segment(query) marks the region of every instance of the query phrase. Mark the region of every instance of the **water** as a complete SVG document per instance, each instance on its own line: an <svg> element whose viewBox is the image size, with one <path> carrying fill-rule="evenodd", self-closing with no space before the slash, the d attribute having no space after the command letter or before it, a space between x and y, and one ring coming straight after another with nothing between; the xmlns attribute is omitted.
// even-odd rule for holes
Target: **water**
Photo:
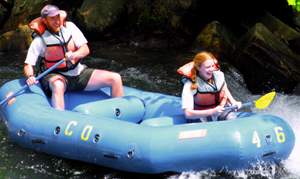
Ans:
<svg viewBox="0 0 300 179"><path fill-rule="evenodd" d="M220 172L216 173L212 171L190 172L186 172L178 174L170 174L148 175L122 172L81 162L59 158L45 154L36 152L22 148L10 142L7 138L4 124L0 122L0 178L154 178L169 178L173 179L198 178L267 178L300 178L300 167L298 167L300 160L300 141L296 139L296 143L295 148L288 160L284 162L282 166L267 166L267 170L264 166L259 167L254 170L229 172ZM88 59L96 67L115 71L120 73L123 79L125 85L139 88L144 90L160 92L179 96L181 91L180 77L176 73L177 67L181 64L180 59L187 59L191 58L192 54L185 51L181 52L169 51L133 49L113 46L109 47L99 46L94 52L95 56ZM278 94L273 104L266 110L261 112L269 113L280 116L288 121L295 131L296 136L299 136L300 130L300 96L290 96L282 94ZM16 53L0 53L0 62L4 59L11 59L0 65L0 86L7 81L21 77L24 57L26 52L20 52ZM261 96L251 94L247 89L240 73L234 67L228 67L225 74L229 87L236 98L242 101L255 100ZM161 63L161 59L164 59L164 63ZM90 62L86 61L87 65Z"/></svg>
<svg viewBox="0 0 300 179"><path fill-rule="evenodd" d="M271 108L270 108L265 112L267 112L280 116L288 121L288 122L292 127L295 133L296 138L295 145L293 151L287 161L283 162L286 169L290 172L291 177L294 176L294 178L300 178L300 166L299 168L300 160L300 138L299 140L300 132L300 96L291 96L287 95L279 94Z"/></svg>

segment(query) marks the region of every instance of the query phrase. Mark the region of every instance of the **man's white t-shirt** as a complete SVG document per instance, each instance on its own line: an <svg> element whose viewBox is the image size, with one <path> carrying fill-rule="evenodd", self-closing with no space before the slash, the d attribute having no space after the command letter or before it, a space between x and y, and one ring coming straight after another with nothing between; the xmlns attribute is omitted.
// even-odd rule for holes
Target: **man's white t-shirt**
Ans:
<svg viewBox="0 0 300 179"><path fill-rule="evenodd" d="M26 64L29 64L33 66L35 66L39 56L40 56L44 57L46 46L46 44L42 41L41 37L37 36L38 37L35 37L30 46L28 50L27 55L25 61ZM69 21L67 21L66 24L66 29L71 35L76 47L78 48L85 44L87 44L88 41L87 40L84 36L83 34L77 26L73 23ZM63 74L69 76L76 76L80 74L81 72L86 66L80 63L75 68L66 72L60 72Z"/></svg>

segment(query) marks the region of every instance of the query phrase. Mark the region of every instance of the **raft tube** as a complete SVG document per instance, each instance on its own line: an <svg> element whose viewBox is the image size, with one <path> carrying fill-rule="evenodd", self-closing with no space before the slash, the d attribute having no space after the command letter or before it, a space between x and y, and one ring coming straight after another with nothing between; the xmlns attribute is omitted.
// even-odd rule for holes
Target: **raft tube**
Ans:
<svg viewBox="0 0 300 179"><path fill-rule="evenodd" d="M235 170L251 168L258 163L265 162L278 163L288 158L294 146L295 140L294 132L287 122L280 117L267 114L241 113L239 118L233 120L202 123L186 123L181 106L181 101L179 97L158 93L149 92L127 87L125 87L125 96L120 98L110 98L108 87L95 92L87 92L69 93L65 94L66 110L62 112L51 107L49 98L45 96L39 85L35 85L20 94L8 104L1 106L1 115L5 122L10 140L24 147L69 159L73 159L128 172L147 173L156 173L210 170ZM24 79L9 81L0 88L0 98L4 99L7 94L19 90L24 84Z"/></svg>

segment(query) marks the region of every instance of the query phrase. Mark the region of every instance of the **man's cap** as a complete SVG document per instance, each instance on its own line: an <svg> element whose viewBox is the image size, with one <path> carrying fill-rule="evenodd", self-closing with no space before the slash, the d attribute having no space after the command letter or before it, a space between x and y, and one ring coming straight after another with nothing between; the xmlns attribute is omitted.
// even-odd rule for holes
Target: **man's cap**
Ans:
<svg viewBox="0 0 300 179"><path fill-rule="evenodd" d="M60 11L58 7L54 5L49 5L51 4L44 6L41 11L41 17L46 18L44 17L50 16L48 17L53 17L59 14Z"/></svg>

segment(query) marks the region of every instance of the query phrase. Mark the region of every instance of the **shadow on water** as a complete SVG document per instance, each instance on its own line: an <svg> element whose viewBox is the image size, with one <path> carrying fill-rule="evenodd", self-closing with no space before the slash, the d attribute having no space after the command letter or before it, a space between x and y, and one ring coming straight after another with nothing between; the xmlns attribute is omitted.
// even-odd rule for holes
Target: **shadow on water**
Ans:
<svg viewBox="0 0 300 179"><path fill-rule="evenodd" d="M299 176L300 171L295 171L296 175L285 170L292 168L287 166L294 166L295 162L299 164L299 159L294 159L290 160L290 164L285 164L285 166L262 166L249 171L223 172L216 173L212 171L190 172L185 172L180 174L172 173L154 175L150 175L122 172L81 162L59 158L25 149L10 143L7 137L5 124L1 121L0 128L0 178L98 178L181 178L179 179L190 178L275 178ZM89 57L83 62L92 67L115 71L120 73L124 81L124 85L139 88L144 90L165 93L180 96L181 90L180 76L176 74L176 70L183 62L187 62L192 58L193 54L183 50L183 52L169 51L163 51L154 49L148 50L133 48L126 48L118 46L105 47L96 45L93 49L93 57ZM0 86L10 80L22 77L23 62L27 52L20 52L18 53L0 53L0 57L2 64L0 67ZM235 90L231 92L238 100L245 101L258 98L249 93L245 86L242 78L239 72L233 68L229 68L225 73L229 88ZM297 100L290 104L285 103L287 109L291 110L289 114L281 114L277 108L282 104L273 105L268 112L279 115L290 120L292 124L299 123L291 121L296 120L299 115L299 107L294 110L294 105L299 106L299 97ZM294 111L298 111L298 116L290 116ZM283 100L281 96L279 99Z"/></svg>

